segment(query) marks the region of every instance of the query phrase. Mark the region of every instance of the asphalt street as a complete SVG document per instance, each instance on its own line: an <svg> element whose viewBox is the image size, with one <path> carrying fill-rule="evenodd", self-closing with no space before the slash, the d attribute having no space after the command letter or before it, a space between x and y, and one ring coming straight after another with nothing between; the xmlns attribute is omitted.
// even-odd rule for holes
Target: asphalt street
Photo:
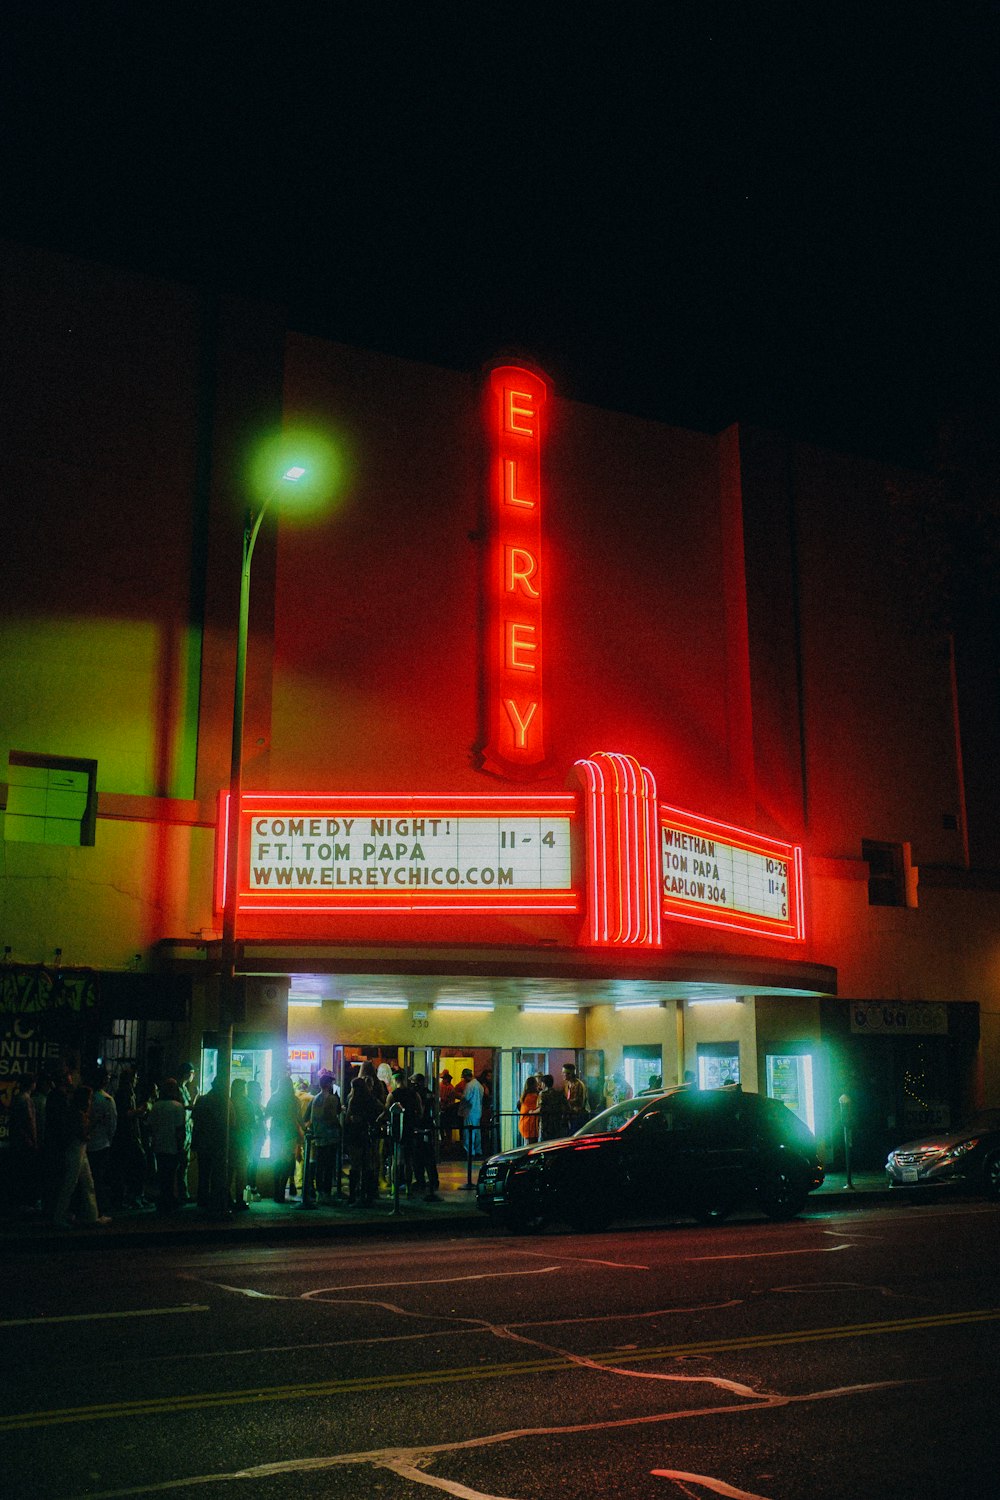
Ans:
<svg viewBox="0 0 1000 1500"><path fill-rule="evenodd" d="M605 1234L514 1237L499 1231L307 1241L137 1245L58 1242L8 1258L0 1307L4 1353L2 1490L5 1496L356 1496L415 1500L435 1491L472 1500L726 1495L761 1500L992 1495L999 1450L995 1397L1000 1306L997 1205L960 1199L943 1202L875 1202L850 1210L814 1203L798 1221L775 1225L749 1213L710 1230L679 1221Z"/></svg>

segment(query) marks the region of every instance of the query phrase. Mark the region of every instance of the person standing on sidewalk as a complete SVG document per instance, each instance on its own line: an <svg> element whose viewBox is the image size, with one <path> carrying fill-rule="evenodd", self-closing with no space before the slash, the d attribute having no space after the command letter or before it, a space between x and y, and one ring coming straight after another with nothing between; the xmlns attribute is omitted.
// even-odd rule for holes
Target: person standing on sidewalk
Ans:
<svg viewBox="0 0 1000 1500"><path fill-rule="evenodd" d="M313 1143L316 1191L320 1202L329 1203L333 1196L337 1153L341 1139L341 1099L335 1088L333 1074L324 1069L319 1078L319 1091L311 1100L307 1111L306 1124L311 1133Z"/></svg>
<svg viewBox="0 0 1000 1500"><path fill-rule="evenodd" d="M134 1067L127 1065L121 1069L115 1098L117 1125L112 1145L116 1198L120 1205L126 1207L150 1207L143 1194L147 1165L141 1137L141 1122L146 1106L137 1103L138 1075Z"/></svg>
<svg viewBox="0 0 1000 1500"><path fill-rule="evenodd" d="M232 1080L231 1091L232 1119L230 1145L230 1178L229 1191L235 1212L246 1211L249 1207L247 1196L249 1176L249 1161L254 1125L254 1117L247 1095L247 1081L240 1076Z"/></svg>
<svg viewBox="0 0 1000 1500"><path fill-rule="evenodd" d="M55 1203L62 1183L65 1166L65 1152L70 1139L70 1103L73 1090L68 1070L62 1067L53 1078L46 1105L46 1124L42 1147L41 1175L42 1179L42 1215L50 1220L54 1217Z"/></svg>
<svg viewBox="0 0 1000 1500"><path fill-rule="evenodd" d="M565 1063L562 1069L564 1081L564 1092L568 1117L568 1128L571 1135L585 1123L588 1117L588 1098L586 1086L578 1076L575 1064Z"/></svg>
<svg viewBox="0 0 1000 1500"><path fill-rule="evenodd" d="M177 1080L179 1088L181 1102L185 1111L185 1138L178 1178L178 1193L181 1204L190 1202L189 1169L192 1146L193 1110L199 1093L195 1079L195 1070L192 1062L183 1062L180 1067Z"/></svg>
<svg viewBox="0 0 1000 1500"><path fill-rule="evenodd" d="M225 1171L227 1132L231 1132L232 1120L232 1105L225 1093L222 1077L217 1075L207 1093L198 1096L192 1114L192 1145L197 1157L198 1171L198 1207L204 1211L224 1215L229 1211L229 1197Z"/></svg>
<svg viewBox="0 0 1000 1500"><path fill-rule="evenodd" d="M538 1097L538 1141L548 1141L564 1137L567 1133L568 1119L565 1094L555 1087L553 1075L543 1074L540 1081L541 1087Z"/></svg>
<svg viewBox="0 0 1000 1500"><path fill-rule="evenodd" d="M425 1075L418 1074L413 1077L413 1086L421 1101L422 1117L414 1139L413 1160L415 1189L423 1194L425 1202L439 1202L439 1176L437 1162L438 1124L436 1119L434 1098L427 1086Z"/></svg>
<svg viewBox="0 0 1000 1500"><path fill-rule="evenodd" d="M409 1194L414 1174L414 1149L417 1132L420 1128L423 1115L423 1104L417 1089L408 1081L403 1070L397 1070L393 1075L394 1087L388 1101L390 1119L396 1122L393 1128L395 1133L390 1137L390 1144L393 1148L393 1164L398 1164L401 1175L399 1186ZM400 1116L395 1116L395 1110L402 1111Z"/></svg>
<svg viewBox="0 0 1000 1500"><path fill-rule="evenodd" d="M262 1088L258 1079L252 1079L247 1082L246 1098L252 1121L248 1165L248 1182L251 1200L260 1200L261 1195L258 1189L258 1171L260 1159L266 1137L266 1127L262 1099Z"/></svg>
<svg viewBox="0 0 1000 1500"><path fill-rule="evenodd" d="M113 1186L112 1157L113 1143L117 1128L117 1106L108 1088L110 1078L106 1069L100 1069L95 1076L90 1108L90 1127L86 1150L94 1183L99 1215L108 1215L112 1204Z"/></svg>
<svg viewBox="0 0 1000 1500"><path fill-rule="evenodd" d="M481 1153L481 1130L485 1093L483 1085L473 1074L471 1069L465 1068L462 1072L462 1093L459 1111L466 1138L463 1143L465 1150L475 1157Z"/></svg>
<svg viewBox="0 0 1000 1500"><path fill-rule="evenodd" d="M379 1143L378 1123L383 1113L382 1105L362 1071L353 1081L347 1110L344 1119L344 1140L349 1162L349 1204L353 1206L367 1206L378 1199L378 1179L377 1152Z"/></svg>
<svg viewBox="0 0 1000 1500"><path fill-rule="evenodd" d="M53 1220L57 1227L71 1227L70 1209L75 1194L79 1189L80 1199L79 1223L89 1226L105 1226L113 1222L109 1216L99 1214L92 1176L86 1150L90 1127L91 1089L86 1086L78 1086L72 1093L67 1118L67 1144L65 1149L63 1175L56 1199Z"/></svg>
<svg viewBox="0 0 1000 1500"><path fill-rule="evenodd" d="M184 1158L187 1124L186 1114L177 1080L166 1078L150 1110L149 1129L152 1148L156 1161L158 1193L157 1212L164 1215L175 1212L179 1205L179 1182L181 1165Z"/></svg>
<svg viewBox="0 0 1000 1500"><path fill-rule="evenodd" d="M291 1076L286 1075L269 1098L265 1112L270 1128L271 1159L273 1168L273 1197L276 1204L286 1203L286 1185L292 1185L291 1201L295 1201L294 1188L296 1156L301 1147L303 1136L299 1103Z"/></svg>
<svg viewBox="0 0 1000 1500"><path fill-rule="evenodd" d="M533 1074L526 1079L518 1104L519 1119L518 1124L519 1135L527 1143L532 1144L538 1140L539 1128L539 1081Z"/></svg>

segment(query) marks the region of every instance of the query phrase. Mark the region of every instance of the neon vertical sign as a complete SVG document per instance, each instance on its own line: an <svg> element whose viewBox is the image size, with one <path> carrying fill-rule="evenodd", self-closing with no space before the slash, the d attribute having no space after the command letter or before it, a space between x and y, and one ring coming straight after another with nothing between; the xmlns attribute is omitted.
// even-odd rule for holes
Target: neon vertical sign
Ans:
<svg viewBox="0 0 1000 1500"><path fill-rule="evenodd" d="M486 607L487 736L483 751L483 765L496 774L517 779L544 763L542 607L544 594L541 455L544 436L543 418L548 388L541 376L519 367L504 365L491 370L487 381L485 411L489 455L488 486L490 544Z"/></svg>

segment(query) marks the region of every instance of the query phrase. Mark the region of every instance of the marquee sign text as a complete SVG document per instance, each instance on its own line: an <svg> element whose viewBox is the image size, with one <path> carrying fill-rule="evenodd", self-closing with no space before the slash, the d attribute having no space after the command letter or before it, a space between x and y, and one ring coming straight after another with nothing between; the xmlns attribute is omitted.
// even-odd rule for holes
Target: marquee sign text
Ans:
<svg viewBox="0 0 1000 1500"><path fill-rule="evenodd" d="M659 812L664 916L797 941L804 936L801 848L663 806Z"/></svg>

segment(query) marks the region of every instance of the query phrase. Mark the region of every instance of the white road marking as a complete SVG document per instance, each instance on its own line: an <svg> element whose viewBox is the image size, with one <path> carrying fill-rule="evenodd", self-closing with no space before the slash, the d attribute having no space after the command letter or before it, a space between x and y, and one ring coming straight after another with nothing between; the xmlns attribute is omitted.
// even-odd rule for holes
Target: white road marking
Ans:
<svg viewBox="0 0 1000 1500"><path fill-rule="evenodd" d="M549 1274L558 1271L560 1266L550 1265L536 1270L494 1272L433 1279L419 1279L411 1281L396 1281L373 1283L360 1283L316 1289L302 1294L299 1300L309 1300L323 1297L329 1294L357 1290L382 1290L413 1286L432 1286Z"/></svg>
<svg viewBox="0 0 1000 1500"><path fill-rule="evenodd" d="M589 1317L532 1320L506 1325L511 1329L522 1330L607 1322L637 1321L671 1316L675 1314L701 1314L708 1311L731 1309L742 1305L744 1299L729 1299L724 1302L658 1309L622 1314L617 1312ZM307 1343L296 1342L295 1349L303 1352L361 1346L365 1347L442 1338L442 1329L410 1333L324 1340ZM287 1343L277 1346L254 1346L243 1348L214 1349L181 1351L174 1354L157 1353L155 1362L229 1359L263 1354L288 1353L289 1347ZM402 1316L426 1318L426 1314L415 1314L408 1310L394 1308L389 1304L376 1304L397 1312ZM467 1329L467 1333L494 1336L494 1330L489 1327L474 1326ZM852 1286L854 1283L824 1283L823 1286ZM622 1353L639 1346L621 1346ZM798 1288L772 1288L777 1291L796 1290ZM457 1315L442 1315L453 1321ZM360 1305L373 1305L365 1300Z"/></svg>
<svg viewBox="0 0 1000 1500"><path fill-rule="evenodd" d="M724 1481L712 1477L671 1469L655 1469L650 1471L652 1476L694 1483L730 1500L768 1500L765 1497L733 1487Z"/></svg>
<svg viewBox="0 0 1000 1500"><path fill-rule="evenodd" d="M283 1301L296 1300L282 1294L268 1294L250 1288L240 1287L222 1283L207 1283L220 1289L251 1298L266 1300L279 1300Z"/></svg>
<svg viewBox="0 0 1000 1500"><path fill-rule="evenodd" d="M583 1317L575 1316L570 1318L534 1320L508 1325L517 1328L542 1328L568 1325L573 1326L591 1323L612 1322L619 1324L638 1320L671 1316L677 1314L699 1314L709 1311L730 1309L743 1305L744 1298L732 1298L716 1303L702 1303L689 1306L677 1306L643 1311L619 1312Z"/></svg>
<svg viewBox="0 0 1000 1500"><path fill-rule="evenodd" d="M855 1248L847 1243L842 1243L831 1247L815 1246L801 1249L704 1256L686 1258L689 1263L707 1261L738 1260L786 1257L796 1255L810 1255L824 1253L832 1253Z"/></svg>
<svg viewBox="0 0 1000 1500"><path fill-rule="evenodd" d="M648 1265L614 1262L600 1259L581 1256L568 1255L562 1258L567 1263L577 1263L632 1270L640 1270L647 1271L651 1269ZM523 1250L520 1254L542 1258L540 1252Z"/></svg>
<svg viewBox="0 0 1000 1500"><path fill-rule="evenodd" d="M438 1456L475 1450L527 1439L568 1436L592 1432L608 1432L695 1418L721 1416L729 1420L736 1414L748 1414L797 1404L838 1399L912 1383L904 1380L865 1383L790 1396L774 1393L737 1406L730 1402L720 1406L669 1411L609 1420L557 1426L517 1428L467 1439L420 1446L288 1459L227 1472L207 1473L98 1493L88 1492L85 1500L117 1500L239 1480L264 1480L284 1474L314 1474L340 1467L369 1464L385 1468L397 1463L424 1466Z"/></svg>
<svg viewBox="0 0 1000 1500"><path fill-rule="evenodd" d="M42 1317L16 1319L0 1321L0 1328L9 1328L21 1326L33 1326L79 1322L160 1316L211 1311L207 1305L195 1304L183 1304L169 1307L57 1315Z"/></svg>
<svg viewBox="0 0 1000 1500"><path fill-rule="evenodd" d="M463 1500L510 1500L510 1497L502 1497L472 1489L463 1484L433 1475L407 1461L400 1459L392 1459L378 1466L389 1470L406 1479L432 1487Z"/></svg>
<svg viewBox="0 0 1000 1500"><path fill-rule="evenodd" d="M874 1292L885 1298L926 1303L930 1301L929 1297L917 1296L912 1293L899 1292L886 1285L849 1281L821 1281L816 1283L777 1285L769 1288L769 1294L778 1293L809 1293L845 1290Z"/></svg>
<svg viewBox="0 0 1000 1500"><path fill-rule="evenodd" d="M578 1256L566 1256L565 1261L570 1264L575 1263L620 1269L649 1271L651 1267L647 1265L617 1262L595 1258Z"/></svg>

